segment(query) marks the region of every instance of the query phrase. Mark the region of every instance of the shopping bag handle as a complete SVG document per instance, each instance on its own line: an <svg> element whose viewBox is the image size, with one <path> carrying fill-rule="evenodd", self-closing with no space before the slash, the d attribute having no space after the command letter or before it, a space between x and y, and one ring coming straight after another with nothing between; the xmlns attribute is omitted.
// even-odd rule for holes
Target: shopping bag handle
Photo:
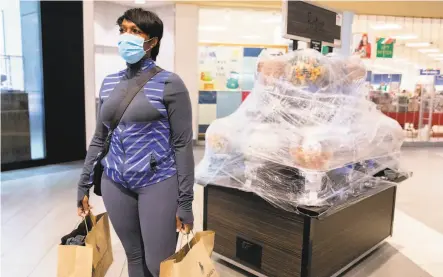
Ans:
<svg viewBox="0 0 443 277"><path fill-rule="evenodd" d="M83 218L77 222L76 225L75 229L77 229L82 222L83 220L85 223L86 231L87 235L89 233L88 222L87 224L86 215L85 217L81 217ZM92 228L95 225L94 222L96 219L96 218L91 212L89 214L91 221Z"/></svg>
<svg viewBox="0 0 443 277"><path fill-rule="evenodd" d="M189 249L191 249L191 247L189 239L189 233L187 233L186 236L186 238ZM180 241L180 248L179 246L180 250L182 248L183 240L184 236L183 235ZM190 233L192 233L193 237L195 237L195 235L193 231L192 229Z"/></svg>
<svg viewBox="0 0 443 277"><path fill-rule="evenodd" d="M76 224L74 229L77 229L82 222L83 220L85 223L86 232L88 235L89 231L88 224L86 218L87 217L81 217L83 218L79 220Z"/></svg>

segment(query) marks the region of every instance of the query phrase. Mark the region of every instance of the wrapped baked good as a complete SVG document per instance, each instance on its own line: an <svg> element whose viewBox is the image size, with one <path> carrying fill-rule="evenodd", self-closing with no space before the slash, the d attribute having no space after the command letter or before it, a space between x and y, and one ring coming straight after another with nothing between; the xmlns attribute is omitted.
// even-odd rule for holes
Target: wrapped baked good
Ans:
<svg viewBox="0 0 443 277"><path fill-rule="evenodd" d="M257 72L253 90L237 111L225 118L216 120L207 130L205 156L197 168L196 178L199 183L234 187L255 193L274 204L289 211L294 211L298 205L332 205L335 199L357 194L365 188L373 188L377 186L379 173L386 169L397 170L400 150L404 137L404 132L397 122L381 113L372 102L367 100L365 82L366 70L361 60L355 57L324 56L312 49L292 52L282 56L272 56L264 53L259 59Z"/></svg>
<svg viewBox="0 0 443 277"><path fill-rule="evenodd" d="M235 124L227 118L222 118L217 120L212 124L208 127L205 137L206 145L207 150L214 154L227 154L232 153L235 149L235 135L237 134L237 130Z"/></svg>
<svg viewBox="0 0 443 277"><path fill-rule="evenodd" d="M253 159L258 158L262 159L275 160L271 153L278 153L280 149L284 148L285 141L285 137L281 134L282 132L278 129L278 125L265 123L254 126L255 127L248 131L248 137L243 140L241 144L242 151L246 159Z"/></svg>

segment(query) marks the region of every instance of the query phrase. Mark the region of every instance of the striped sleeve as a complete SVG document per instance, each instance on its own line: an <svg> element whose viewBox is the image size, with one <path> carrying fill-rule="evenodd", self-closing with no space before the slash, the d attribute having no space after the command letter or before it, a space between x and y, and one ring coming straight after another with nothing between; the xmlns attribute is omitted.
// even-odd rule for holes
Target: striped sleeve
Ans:
<svg viewBox="0 0 443 277"><path fill-rule="evenodd" d="M81 206L81 202L85 195L89 197L89 191L92 186L92 184L89 179L91 174L93 170L93 165L96 158L101 150L102 150L107 133L107 129L103 123L100 116L101 102L102 104L101 96L104 85L106 78L102 84L100 91L99 103L97 111L96 129L93 137L88 149L83 168L80 179L78 183L77 206Z"/></svg>
<svg viewBox="0 0 443 277"><path fill-rule="evenodd" d="M181 219L183 223L188 224L193 223L193 214L192 209L194 178L194 162L192 142L193 135L192 126L192 111L189 93L180 77L176 74L172 74L166 83L164 93L164 100L168 115L171 131L172 144L175 154L177 171L177 175L179 186L179 192L177 216Z"/></svg>

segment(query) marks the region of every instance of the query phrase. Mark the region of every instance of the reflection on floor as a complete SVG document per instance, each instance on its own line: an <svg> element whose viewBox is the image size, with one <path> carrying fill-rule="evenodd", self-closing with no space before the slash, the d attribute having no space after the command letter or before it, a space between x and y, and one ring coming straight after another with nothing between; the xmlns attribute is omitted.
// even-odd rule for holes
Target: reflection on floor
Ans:
<svg viewBox="0 0 443 277"><path fill-rule="evenodd" d="M79 176L81 163L70 164L2 173L1 201L1 276L8 277L49 277L56 276L57 246L61 236L70 231L77 223L75 203L76 185ZM398 191L394 228L394 236L378 250L343 275L345 277L389 277L393 276L410 277L443 277L443 148L416 149L406 148L403 153L403 166L414 173L413 177L400 185ZM113 277L128 276L124 252L117 236L113 233L114 262L106 276ZM239 277L248 275L222 262L218 262L217 267L222 277ZM196 225L201 227L202 211L201 207L202 199L201 188L196 186L196 198L195 205ZM93 197L96 212L105 211L101 199ZM195 152L196 160L200 160L202 156L202 149L198 148Z"/></svg>

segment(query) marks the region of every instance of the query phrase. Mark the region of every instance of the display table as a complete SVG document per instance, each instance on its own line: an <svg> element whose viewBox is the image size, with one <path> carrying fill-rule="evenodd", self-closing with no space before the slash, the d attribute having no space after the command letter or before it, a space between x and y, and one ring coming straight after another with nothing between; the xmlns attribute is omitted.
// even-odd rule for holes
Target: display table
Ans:
<svg viewBox="0 0 443 277"><path fill-rule="evenodd" d="M392 234L392 228L397 186L387 183L372 189L363 195L352 198L329 209L325 208L299 207L300 214L292 213L275 207L255 194L235 189L209 185L204 188L204 203L203 226L204 230L214 230L216 235L214 252L216 256L257 276L281 277L298 276L325 277L336 276L366 256Z"/></svg>

